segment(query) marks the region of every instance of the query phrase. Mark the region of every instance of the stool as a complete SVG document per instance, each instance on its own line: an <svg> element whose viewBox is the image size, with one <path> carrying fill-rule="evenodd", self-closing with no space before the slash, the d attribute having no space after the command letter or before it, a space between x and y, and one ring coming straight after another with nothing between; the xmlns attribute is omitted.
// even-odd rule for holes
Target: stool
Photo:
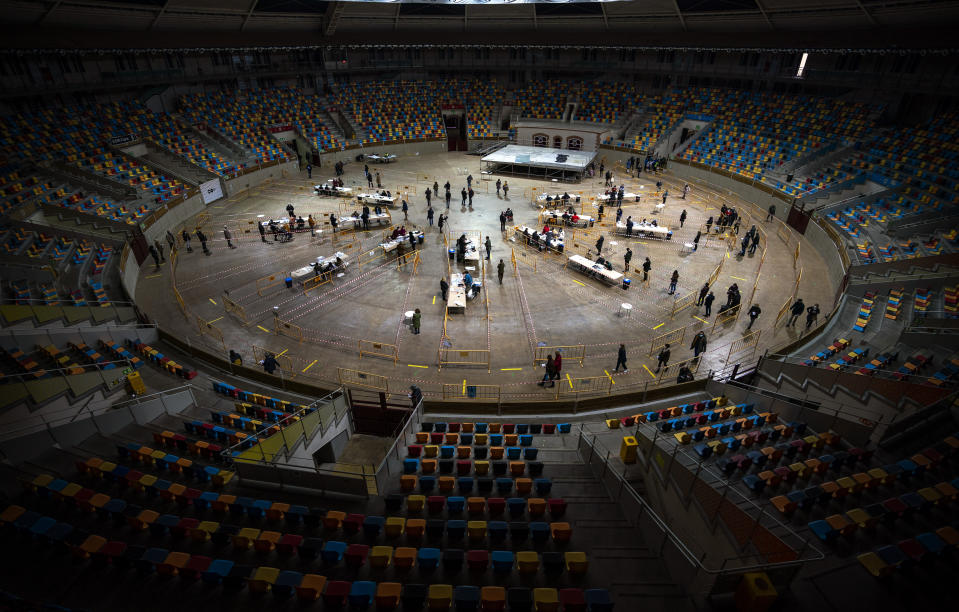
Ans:
<svg viewBox="0 0 959 612"><path fill-rule="evenodd" d="M621 317L626 318L630 318L633 307L630 303L622 303L618 315Z"/></svg>

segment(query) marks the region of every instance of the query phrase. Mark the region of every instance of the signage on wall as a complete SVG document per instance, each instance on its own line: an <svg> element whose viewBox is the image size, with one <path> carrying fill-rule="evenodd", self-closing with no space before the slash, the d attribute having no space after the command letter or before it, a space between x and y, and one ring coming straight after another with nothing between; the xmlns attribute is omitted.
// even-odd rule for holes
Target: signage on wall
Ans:
<svg viewBox="0 0 959 612"><path fill-rule="evenodd" d="M124 144L135 141L137 139L136 134L130 133L123 135L115 136L110 139L110 143L115 146Z"/></svg>
<svg viewBox="0 0 959 612"><path fill-rule="evenodd" d="M219 179L213 179L200 185L200 191L204 204L209 204L223 197L222 187Z"/></svg>

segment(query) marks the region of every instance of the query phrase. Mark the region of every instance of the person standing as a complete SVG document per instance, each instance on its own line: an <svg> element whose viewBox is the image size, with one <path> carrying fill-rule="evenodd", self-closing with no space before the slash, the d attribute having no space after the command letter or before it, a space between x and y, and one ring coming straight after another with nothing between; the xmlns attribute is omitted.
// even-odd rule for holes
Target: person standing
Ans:
<svg viewBox="0 0 959 612"><path fill-rule="evenodd" d="M267 353L263 362L263 368L267 373L272 375L278 365L277 361L272 353Z"/></svg>
<svg viewBox="0 0 959 612"><path fill-rule="evenodd" d="M700 354L706 350L707 344L707 339L704 331L699 331L694 337L690 347L690 349L694 351L694 358L698 360Z"/></svg>
<svg viewBox="0 0 959 612"><path fill-rule="evenodd" d="M361 218L363 225L364 232L365 231L369 230L369 220L370 212L368 207L364 206L364 208L361 214Z"/></svg>
<svg viewBox="0 0 959 612"><path fill-rule="evenodd" d="M261 241L265 243L267 242L265 239L265 227L262 223L258 223L258 229L261 237ZM332 220L332 216L331 214L331 218Z"/></svg>
<svg viewBox="0 0 959 612"><path fill-rule="evenodd" d="M761 312L761 308L757 304L753 304L749 310L748 314L750 318L750 322L746 330L751 329L756 319L760 316Z"/></svg>
<svg viewBox="0 0 959 612"><path fill-rule="evenodd" d="M668 190L669 189L665 190L662 196L662 204L665 206L668 195Z"/></svg>
<svg viewBox="0 0 959 612"><path fill-rule="evenodd" d="M163 247L161 243L157 240L154 241L154 246L155 246L160 258L161 263L165 263L165 260Z"/></svg>
<svg viewBox="0 0 959 612"><path fill-rule="evenodd" d="M697 233L694 239L693 244L693 250L695 253L698 249L698 244L701 238L702 231L697 231Z"/></svg>
<svg viewBox="0 0 959 612"><path fill-rule="evenodd" d="M682 199L685 200L687 195L690 191L690 187L688 183L684 185Z"/></svg>
<svg viewBox="0 0 959 612"><path fill-rule="evenodd" d="M543 379L537 384L540 386L547 386L544 384L548 381L550 382L549 386L554 388L555 384L553 381L555 373L555 367L552 354L548 354L545 366L545 371Z"/></svg>
<svg viewBox="0 0 959 612"><path fill-rule="evenodd" d="M616 214L616 221L617 225L619 223L621 219L623 214L623 210L620 208L618 208Z"/></svg>
<svg viewBox="0 0 959 612"><path fill-rule="evenodd" d="M739 254L739 258L745 256L746 251L748 247L750 240L748 236L744 236L741 242L741 250Z"/></svg>
<svg viewBox="0 0 959 612"><path fill-rule="evenodd" d="M634 223L633 222L631 218L631 216L630 215L627 219L626 224L626 234L627 238L632 236L632 231Z"/></svg>
<svg viewBox="0 0 959 612"><path fill-rule="evenodd" d="M313 215L309 213L307 222L310 229L311 235L311 237L315 237L315 232L316 220L311 216Z"/></svg>
<svg viewBox="0 0 959 612"><path fill-rule="evenodd" d="M410 250L412 251L416 250L416 237L413 231L409 231L407 235L410 245Z"/></svg>
<svg viewBox="0 0 959 612"><path fill-rule="evenodd" d="M232 243L232 235L227 226L225 224L223 227L223 235L228 244L228 247L232 249L236 247Z"/></svg>
<svg viewBox="0 0 959 612"><path fill-rule="evenodd" d="M166 239L172 256L176 249L176 239L174 235L168 230L166 232Z"/></svg>
<svg viewBox="0 0 959 612"><path fill-rule="evenodd" d="M499 284L502 284L505 268L505 264L502 258L497 266L497 272Z"/></svg>
<svg viewBox="0 0 959 612"><path fill-rule="evenodd" d="M508 196L509 187L508 185L508 181L504 181L503 185L503 189L504 199L509 199Z"/></svg>
<svg viewBox="0 0 959 612"><path fill-rule="evenodd" d="M486 260L490 260L491 247L492 247L491 241L489 236L487 236L485 242L485 248L487 253Z"/></svg>
<svg viewBox="0 0 959 612"><path fill-rule="evenodd" d="M306 168L308 174L308 178L311 178L312 174L312 165L309 163L307 163Z"/></svg>
<svg viewBox="0 0 959 612"><path fill-rule="evenodd" d="M808 330L818 318L818 314L820 313L820 309L818 304L814 304L813 306L807 308L806 325L806 330Z"/></svg>
<svg viewBox="0 0 959 612"><path fill-rule="evenodd" d="M375 176L377 188L382 188L380 171L376 170L375 172Z"/></svg>
<svg viewBox="0 0 959 612"><path fill-rule="evenodd" d="M604 243L604 237L602 236L601 235L596 243L597 256L601 255L601 251Z"/></svg>
<svg viewBox="0 0 959 612"><path fill-rule="evenodd" d="M672 295L675 294L679 277L678 270L674 270L671 276L668 294Z"/></svg>
<svg viewBox="0 0 959 612"><path fill-rule="evenodd" d="M466 207L467 195L467 191L464 187L461 190L461 207Z"/></svg>
<svg viewBox="0 0 959 612"><path fill-rule="evenodd" d="M434 222L434 210L432 207L428 207L427 215L429 226L433 226Z"/></svg>
<svg viewBox="0 0 959 612"><path fill-rule="evenodd" d="M506 220L507 220L504 212L501 212L499 218L501 227L501 231L506 231Z"/></svg>
<svg viewBox="0 0 959 612"><path fill-rule="evenodd" d="M419 308L416 308L412 318L412 322L413 334L420 334L421 318L421 312Z"/></svg>
<svg viewBox="0 0 959 612"><path fill-rule="evenodd" d="M706 297L709 292L709 286L708 282L703 285L701 289L698 297L697 306L701 306L704 302Z"/></svg>
<svg viewBox="0 0 959 612"><path fill-rule="evenodd" d="M447 189L445 193L445 197L446 207L448 210L450 207L451 197L451 193L449 189Z"/></svg>
<svg viewBox="0 0 959 612"><path fill-rule="evenodd" d="M709 233L711 229L711 227L713 223L713 217L711 216L707 219L706 226L706 232Z"/></svg>
<svg viewBox="0 0 959 612"><path fill-rule="evenodd" d="M642 265L643 275L643 282L645 287L649 287L649 273L651 269L651 262L649 257L647 256L644 261Z"/></svg>
<svg viewBox="0 0 959 612"><path fill-rule="evenodd" d="M373 176L367 169L366 173L366 177L368 184L368 186L371 190L373 187Z"/></svg>
<svg viewBox="0 0 959 612"><path fill-rule="evenodd" d="M286 207L287 212L289 217L292 218L295 216L294 213L294 207L292 203L288 203Z"/></svg>
<svg viewBox="0 0 959 612"><path fill-rule="evenodd" d="M714 294L710 291L706 297L703 303L705 307L705 317L709 317L711 314L711 310L712 304L715 298Z"/></svg>
<svg viewBox="0 0 959 612"><path fill-rule="evenodd" d="M496 188L497 198L498 196L499 198L502 185L501 180L497 179L496 184Z"/></svg>
<svg viewBox="0 0 959 612"><path fill-rule="evenodd" d="M626 350L624 344L620 344L617 354L617 361L613 372L618 372L621 365L623 368L623 373L628 373L627 362L627 355Z"/></svg>
<svg viewBox="0 0 959 612"><path fill-rule="evenodd" d="M597 210L598 220L600 222L602 222L602 220L604 212L604 207L602 203L600 203Z"/></svg>
<svg viewBox="0 0 959 612"><path fill-rule="evenodd" d="M408 219L408 204L407 202L404 198L402 201L402 211L404 215L404 220L407 221Z"/></svg>
<svg viewBox="0 0 959 612"><path fill-rule="evenodd" d="M774 205L770 205L768 209L768 213L766 219L767 222L771 220L775 215L776 210L776 206Z"/></svg>
<svg viewBox="0 0 959 612"><path fill-rule="evenodd" d="M467 193L468 195L468 205L471 210L473 206L473 202L474 192L470 186Z"/></svg>
<svg viewBox="0 0 959 612"><path fill-rule="evenodd" d="M471 186L473 178L471 174L469 174L466 179L469 187L471 188Z"/></svg>
<svg viewBox="0 0 959 612"><path fill-rule="evenodd" d="M448 216L442 213L441 213L439 217L438 223L438 227L441 232L443 231L445 223L448 218Z"/></svg>
<svg viewBox="0 0 959 612"><path fill-rule="evenodd" d="M681 228L682 228L687 217L687 210L683 209L680 216L680 224Z"/></svg>
<svg viewBox="0 0 959 612"><path fill-rule="evenodd" d="M429 207L431 204L431 197L432 193L429 187L427 187L425 191L425 198Z"/></svg>
<svg viewBox="0 0 959 612"><path fill-rule="evenodd" d="M668 368L668 364L670 357L670 344L667 343L659 353L657 358L658 362L655 372L659 372L661 368L666 367Z"/></svg>
<svg viewBox="0 0 959 612"><path fill-rule="evenodd" d="M788 322L787 321L787 326L795 326L795 322L800 315L802 315L806 308L801 298L799 298L792 306L790 310L790 318Z"/></svg>
<svg viewBox="0 0 959 612"><path fill-rule="evenodd" d="M410 385L410 392L408 396L411 402L411 408L415 410L422 400L423 398L423 393L419 387L415 385Z"/></svg>
<svg viewBox="0 0 959 612"><path fill-rule="evenodd" d="M445 278L441 278L440 282L440 286L442 299L445 303L448 299L449 285Z"/></svg>
<svg viewBox="0 0 959 612"><path fill-rule="evenodd" d="M562 359L561 354L558 350L555 355L553 363L554 365L554 369L553 378L557 380L561 379Z"/></svg>
<svg viewBox="0 0 959 612"><path fill-rule="evenodd" d="M330 223L332 227L332 232L336 234L338 222L336 217L335 214L331 213L330 216Z"/></svg>
<svg viewBox="0 0 959 612"><path fill-rule="evenodd" d="M751 244L749 248L749 255L754 255L758 247L760 239L759 235L758 230L753 233L751 240Z"/></svg>
<svg viewBox="0 0 959 612"><path fill-rule="evenodd" d="M207 243L207 238L199 228L196 229L196 234L201 243L202 248L203 252L207 255L211 254L207 246L206 241Z"/></svg>
<svg viewBox="0 0 959 612"><path fill-rule="evenodd" d="M624 271L628 273L630 263L633 253L631 249L628 246L624 255Z"/></svg>
<svg viewBox="0 0 959 612"><path fill-rule="evenodd" d="M436 197L439 197L439 187L438 182L434 180L433 187L433 192Z"/></svg>
<svg viewBox="0 0 959 612"><path fill-rule="evenodd" d="M160 261L159 256L157 250L154 245L150 245L148 250L155 263L155 271L159 269L160 265Z"/></svg>
<svg viewBox="0 0 959 612"><path fill-rule="evenodd" d="M182 231L181 237L186 247L188 253L192 253L191 241L191 237L189 233L185 228Z"/></svg>

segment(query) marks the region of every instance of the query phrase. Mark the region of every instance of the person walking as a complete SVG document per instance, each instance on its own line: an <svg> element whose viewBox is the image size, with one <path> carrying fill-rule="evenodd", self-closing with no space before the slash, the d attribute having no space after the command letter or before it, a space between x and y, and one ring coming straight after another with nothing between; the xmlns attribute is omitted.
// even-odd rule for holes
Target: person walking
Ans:
<svg viewBox="0 0 959 612"><path fill-rule="evenodd" d="M545 369L544 378L537 384L540 386L546 386L545 383L549 381L549 386L554 388L555 384L553 381L555 374L555 366L552 354L548 354L546 362L544 365Z"/></svg>
<svg viewBox="0 0 959 612"><path fill-rule="evenodd" d="M404 215L404 221L408 220L408 204L406 200L402 200L402 211Z"/></svg>
<svg viewBox="0 0 959 612"><path fill-rule="evenodd" d="M429 187L427 187L425 191L425 198L429 207L431 204L431 197L432 193Z"/></svg>
<svg viewBox="0 0 959 612"><path fill-rule="evenodd" d="M427 215L429 226L433 226L434 222L434 210L432 207L428 207Z"/></svg>
<svg viewBox="0 0 959 612"><path fill-rule="evenodd" d="M671 351L670 350L670 344L667 343L660 352L657 357L657 366L655 372L658 373L662 367L668 367L668 363L670 358Z"/></svg>
<svg viewBox="0 0 959 612"><path fill-rule="evenodd" d="M690 190L690 186L688 183L684 185L682 199L685 200Z"/></svg>
<svg viewBox="0 0 959 612"><path fill-rule="evenodd" d="M376 184L377 188L382 188L380 171L379 173L378 169L375 173Z"/></svg>
<svg viewBox="0 0 959 612"><path fill-rule="evenodd" d="M597 256L601 255L601 251L604 243L604 237L602 236L601 235L596 243Z"/></svg>
<svg viewBox="0 0 959 612"><path fill-rule="evenodd" d="M623 210L620 208L618 208L616 214L616 223L618 224L621 220L623 214Z"/></svg>
<svg viewBox="0 0 959 612"><path fill-rule="evenodd" d="M267 353L263 362L263 368L267 373L272 375L276 369L278 363L273 354L274 353Z"/></svg>
<svg viewBox="0 0 959 612"><path fill-rule="evenodd" d="M367 171L366 174L366 178L368 183L368 187L372 189L373 187L373 175Z"/></svg>
<svg viewBox="0 0 959 612"><path fill-rule="evenodd" d="M161 263L165 263L164 250L162 244L158 240L154 240L154 245L159 255Z"/></svg>
<svg viewBox="0 0 959 612"><path fill-rule="evenodd" d="M759 235L758 230L753 233L751 240L751 244L749 248L749 255L752 256L757 250L760 239Z"/></svg>
<svg viewBox="0 0 959 612"><path fill-rule="evenodd" d="M313 215L309 213L307 222L310 229L311 235L311 237L315 237L315 232L316 220L311 216Z"/></svg>
<svg viewBox="0 0 959 612"><path fill-rule="evenodd" d="M651 262L649 257L646 257L643 264L642 263L643 277L642 281L645 287L649 287L649 273L651 269Z"/></svg>
<svg viewBox="0 0 959 612"><path fill-rule="evenodd" d="M415 308L412 320L412 326L413 334L420 334L421 318L421 312L419 308Z"/></svg>
<svg viewBox="0 0 959 612"><path fill-rule="evenodd" d="M557 380L561 379L562 359L561 352L557 351L554 358L553 362L554 366L554 374L553 378Z"/></svg>
<svg viewBox="0 0 959 612"><path fill-rule="evenodd" d="M185 228L182 231L181 237L186 247L188 254L193 252L191 245L191 237L189 233Z"/></svg>
<svg viewBox="0 0 959 612"><path fill-rule="evenodd" d="M473 179L472 175L470 174L469 174L466 179L469 187L471 187L471 186Z"/></svg>
<svg viewBox="0 0 959 612"><path fill-rule="evenodd" d="M226 241L227 241L228 247L232 249L236 247L232 243L232 235L227 226L225 224L223 227L223 235Z"/></svg>
<svg viewBox="0 0 959 612"><path fill-rule="evenodd" d="M662 196L662 204L665 206L668 195L668 190L669 189L665 190Z"/></svg>
<svg viewBox="0 0 959 612"><path fill-rule="evenodd" d="M749 310L748 315L750 318L750 322L746 330L751 329L756 319L760 316L761 312L761 308L757 304L753 304Z"/></svg>
<svg viewBox="0 0 959 612"><path fill-rule="evenodd" d="M202 248L203 252L207 255L211 254L207 246L207 238L199 228L196 229L196 234L201 243Z"/></svg>
<svg viewBox="0 0 959 612"><path fill-rule="evenodd" d="M676 289L679 278L678 270L674 270L671 276L668 294L672 295L675 294Z"/></svg>
<svg viewBox="0 0 959 612"><path fill-rule="evenodd" d="M505 264L502 258L497 265L497 273L499 284L502 284L505 270Z"/></svg>
<svg viewBox="0 0 959 612"><path fill-rule="evenodd" d="M706 232L709 233L711 229L713 222L713 217L711 216L707 219L706 226Z"/></svg>
<svg viewBox="0 0 959 612"><path fill-rule="evenodd" d="M508 196L509 187L508 185L508 181L504 181L503 185L503 189L504 199L509 199Z"/></svg>
<svg viewBox="0 0 959 612"><path fill-rule="evenodd" d="M440 286L442 299L445 303L448 299L449 285L445 278L441 278L440 282Z"/></svg>
<svg viewBox="0 0 959 612"><path fill-rule="evenodd" d="M506 231L506 216L504 212L501 212L499 218L501 227L501 231Z"/></svg>
<svg viewBox="0 0 959 612"><path fill-rule="evenodd" d="M771 220L775 215L776 210L776 206L774 205L770 205L768 209L768 213L766 219L767 222Z"/></svg>
<svg viewBox="0 0 959 612"><path fill-rule="evenodd" d="M798 298L796 302L792 306L790 309L790 317L787 326L795 326L795 322L800 315L802 315L806 308L805 304L803 302L802 298Z"/></svg>
<svg viewBox="0 0 959 612"><path fill-rule="evenodd" d="M154 260L155 264L155 271L159 269L160 265L160 261L159 256L157 250L154 245L150 245L148 249L151 256Z"/></svg>
<svg viewBox="0 0 959 612"><path fill-rule="evenodd" d="M451 193L449 189L447 189L445 193L445 198L446 208L449 209L450 207L451 197Z"/></svg>
<svg viewBox="0 0 959 612"><path fill-rule="evenodd" d="M598 220L600 222L602 222L604 212L604 208L603 204L600 203L597 210Z"/></svg>
<svg viewBox="0 0 959 612"><path fill-rule="evenodd" d="M820 313L820 309L818 304L814 304L814 305L806 309L807 313L806 320L806 331L810 328L818 318L818 314Z"/></svg>
<svg viewBox="0 0 959 612"><path fill-rule="evenodd" d="M448 218L448 216L442 213L441 213L438 220L438 227L441 232L443 231L445 223Z"/></svg>
<svg viewBox="0 0 959 612"><path fill-rule="evenodd" d="M174 235L168 230L166 232L166 240L168 244L171 255L176 251L176 239Z"/></svg>
<svg viewBox="0 0 959 612"><path fill-rule="evenodd" d="M489 236L487 236L485 242L485 248L487 253L486 260L490 260L490 255L492 246L491 241Z"/></svg>
<svg viewBox="0 0 959 612"><path fill-rule="evenodd" d="M748 236L745 236L741 242L741 250L739 254L739 258L745 256L746 251L748 247L750 240Z"/></svg>
<svg viewBox="0 0 959 612"><path fill-rule="evenodd" d="M312 165L309 163L307 163L306 168L308 175L308 179L311 179L312 177Z"/></svg>
<svg viewBox="0 0 959 612"><path fill-rule="evenodd" d="M470 209L474 208L473 207L473 202L474 192L471 187L470 187L467 192L468 198L468 204Z"/></svg>
<svg viewBox="0 0 959 612"><path fill-rule="evenodd" d="M288 212L288 216L291 218L295 217L294 213L295 208L292 203L288 203L286 207L286 211Z"/></svg>
<svg viewBox="0 0 959 612"><path fill-rule="evenodd" d="M631 249L628 246L624 255L624 271L628 273L630 263L633 253Z"/></svg>
<svg viewBox="0 0 959 612"><path fill-rule="evenodd" d="M332 229L332 233L336 233L337 229L338 221L335 215L336 214L331 213L330 216L330 222Z"/></svg>
<svg viewBox="0 0 959 612"><path fill-rule="evenodd" d="M702 233L701 231L697 231L697 233L694 239L693 244L693 250L694 252L698 251L698 245L701 238Z"/></svg>
<svg viewBox="0 0 959 612"><path fill-rule="evenodd" d="M499 198L502 185L501 179L497 179L496 184L496 188L497 198L498 196Z"/></svg>
<svg viewBox="0 0 959 612"><path fill-rule="evenodd" d="M467 192L465 188L461 188L461 207L466 207L467 196Z"/></svg>
<svg viewBox="0 0 959 612"><path fill-rule="evenodd" d="M706 297L709 292L709 286L708 282L703 285L701 289L698 297L697 306L701 306L704 302Z"/></svg>
<svg viewBox="0 0 959 612"><path fill-rule="evenodd" d="M705 351L707 346L707 339L704 331L699 331L694 337L690 346L690 349L694 351L694 358L698 360L701 353Z"/></svg>
<svg viewBox="0 0 959 612"><path fill-rule="evenodd" d="M682 228L687 217L687 210L683 209L680 216L680 224L681 228Z"/></svg>
<svg viewBox="0 0 959 612"><path fill-rule="evenodd" d="M438 182L434 180L433 187L433 192L436 197L439 197L439 187Z"/></svg>
<svg viewBox="0 0 959 612"><path fill-rule="evenodd" d="M715 299L715 295L710 291L703 301L705 308L705 312L704 316L708 318L711 314L711 310L713 302Z"/></svg>
<svg viewBox="0 0 959 612"><path fill-rule="evenodd" d="M617 354L617 361L613 372L618 372L621 365L623 368L623 373L628 373L627 362L627 355L626 350L624 344L620 344Z"/></svg>

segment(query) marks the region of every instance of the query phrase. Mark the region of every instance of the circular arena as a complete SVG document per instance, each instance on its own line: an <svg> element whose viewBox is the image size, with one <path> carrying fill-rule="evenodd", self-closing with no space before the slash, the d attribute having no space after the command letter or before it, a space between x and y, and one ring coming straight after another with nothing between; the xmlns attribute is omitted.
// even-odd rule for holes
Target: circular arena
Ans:
<svg viewBox="0 0 959 612"><path fill-rule="evenodd" d="M584 612L636 610L906 610L947 605L956 568L959 435L957 103L953 2L848 0L490 1L139 0L0 1L0 259L0 529L3 533L0 610L167 610L171 609Z"/></svg>

